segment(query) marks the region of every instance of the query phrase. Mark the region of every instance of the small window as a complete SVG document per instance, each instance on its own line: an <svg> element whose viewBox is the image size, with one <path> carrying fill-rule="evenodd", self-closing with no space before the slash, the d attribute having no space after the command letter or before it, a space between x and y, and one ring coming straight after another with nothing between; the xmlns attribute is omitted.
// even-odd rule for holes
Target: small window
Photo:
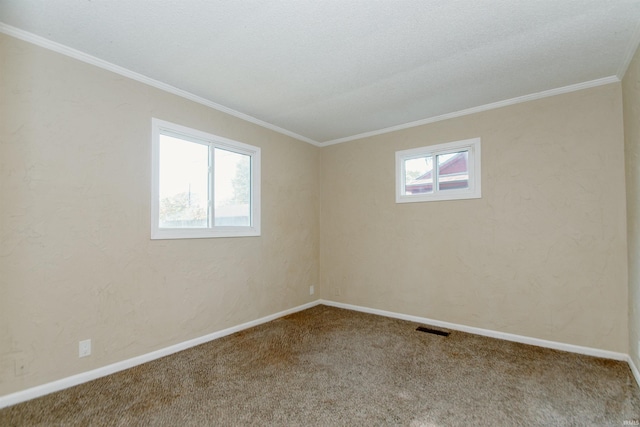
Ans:
<svg viewBox="0 0 640 427"><path fill-rule="evenodd" d="M481 197L480 162L480 138L466 140L400 151L396 152L396 203L479 198Z"/></svg>
<svg viewBox="0 0 640 427"><path fill-rule="evenodd" d="M256 236L260 236L260 149L256 147L153 118L152 123L152 215L151 239L160 239Z"/></svg>

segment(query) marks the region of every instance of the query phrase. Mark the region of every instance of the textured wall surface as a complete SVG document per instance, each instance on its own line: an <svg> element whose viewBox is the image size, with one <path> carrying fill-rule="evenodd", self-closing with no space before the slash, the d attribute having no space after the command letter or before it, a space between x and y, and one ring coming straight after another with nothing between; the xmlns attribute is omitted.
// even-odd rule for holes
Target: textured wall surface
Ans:
<svg viewBox="0 0 640 427"><path fill-rule="evenodd" d="M640 367L640 355L638 349L640 338L640 62L640 48L635 54L622 82L624 117L627 203L627 228L629 275L629 351L636 367Z"/></svg>
<svg viewBox="0 0 640 427"><path fill-rule="evenodd" d="M537 338L627 353L627 275L624 152L620 84L611 84L360 140L321 149L321 287L324 297L343 302ZM394 151L475 137L482 138L482 199L398 204L394 201Z"/></svg>
<svg viewBox="0 0 640 427"><path fill-rule="evenodd" d="M501 331L620 352L634 351L638 336L638 264L630 262L631 335L627 330L627 270L622 91L624 95L629 201L630 259L637 259L640 203L634 196L640 187L636 162L640 153L640 67L637 54L622 85L614 84L517 105L320 149L70 58L0 35L0 358L0 396L140 355L308 302L317 297ZM149 239L151 116L262 147L262 237L155 241ZM394 151L475 137L482 137L483 199L397 205L394 201ZM78 340L93 339L93 356L78 359ZM316 284L316 296L308 296L311 284Z"/></svg>
<svg viewBox="0 0 640 427"><path fill-rule="evenodd" d="M0 34L0 267L0 396L143 354L311 301L309 286L317 283L319 250L319 161L317 148L120 76ZM262 147L262 237L183 240L150 240L151 121L152 116ZM78 359L78 340L93 339L93 355Z"/></svg>

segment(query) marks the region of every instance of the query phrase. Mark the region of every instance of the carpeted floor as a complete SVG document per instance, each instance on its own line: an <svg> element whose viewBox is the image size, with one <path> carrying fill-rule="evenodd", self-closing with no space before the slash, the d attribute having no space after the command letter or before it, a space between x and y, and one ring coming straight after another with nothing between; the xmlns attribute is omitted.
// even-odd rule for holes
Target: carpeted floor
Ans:
<svg viewBox="0 0 640 427"><path fill-rule="evenodd" d="M573 354L453 331L446 337L416 331L414 323L318 305L313 308L119 373L18 405L0 410L0 426L49 425L119 425L204 426L208 425L303 426L581 426L619 426L633 424L640 419L640 392L626 363Z"/></svg>

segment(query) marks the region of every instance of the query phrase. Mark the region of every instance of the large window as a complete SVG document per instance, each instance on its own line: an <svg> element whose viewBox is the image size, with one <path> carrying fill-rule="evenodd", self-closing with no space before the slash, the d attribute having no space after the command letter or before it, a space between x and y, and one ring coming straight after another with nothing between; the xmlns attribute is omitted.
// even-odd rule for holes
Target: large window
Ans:
<svg viewBox="0 0 640 427"><path fill-rule="evenodd" d="M466 140L400 151L396 152L396 202L398 203L477 198L481 198L480 149L480 138Z"/></svg>
<svg viewBox="0 0 640 427"><path fill-rule="evenodd" d="M260 236L260 149L256 147L157 119L152 119L152 215L151 239L160 239L253 236Z"/></svg>

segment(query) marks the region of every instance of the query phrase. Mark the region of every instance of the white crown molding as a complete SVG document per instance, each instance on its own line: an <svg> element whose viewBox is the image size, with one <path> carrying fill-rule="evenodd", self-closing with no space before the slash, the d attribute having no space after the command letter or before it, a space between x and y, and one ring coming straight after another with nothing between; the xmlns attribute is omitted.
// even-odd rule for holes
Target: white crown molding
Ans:
<svg viewBox="0 0 640 427"><path fill-rule="evenodd" d="M248 115L216 103L191 93L106 61L80 51L31 33L0 22L0 32L5 34L41 47L101 68L164 91L181 97L268 129L279 133L316 146L321 146L318 142Z"/></svg>
<svg viewBox="0 0 640 427"><path fill-rule="evenodd" d="M468 115L512 105L553 96L613 83L621 82L617 76L610 76L603 78L535 93L462 110L407 123L347 137L335 139L321 143L322 147L351 141L415 127L449 119Z"/></svg>
<svg viewBox="0 0 640 427"><path fill-rule="evenodd" d="M619 68L616 74L619 80L623 79L635 53L638 48L640 44L640 21L639 21L631 38L628 44L624 59Z"/></svg>
<svg viewBox="0 0 640 427"><path fill-rule="evenodd" d="M191 93L140 74L69 47L34 34L0 22L0 32L19 39L115 73L206 106L265 128L318 147L322 147L406 129L457 117L463 116L525 102L611 83L619 82L627 67L640 41L640 25L639 25L629 46L627 56L617 75L536 93L449 113L420 120L323 142L319 142L211 101Z"/></svg>
<svg viewBox="0 0 640 427"><path fill-rule="evenodd" d="M377 315L429 325L488 337L558 350L621 361L628 361L629 357L627 354L594 348L575 345L507 333L437 320L416 316L348 304L324 300L320 300L319 304Z"/></svg>
<svg viewBox="0 0 640 427"><path fill-rule="evenodd" d="M222 337L263 324L268 322L318 305L318 300L302 305L229 328L197 338L179 343L168 347L92 370L7 395L0 397L0 409L78 385L90 381L155 360Z"/></svg>
<svg viewBox="0 0 640 427"><path fill-rule="evenodd" d="M616 76L611 76L577 84L549 90L453 112L420 120L323 142L319 142L211 101L191 93L98 58L80 51L4 23L0 21L0 32L19 39L115 73L206 106L246 121L318 147L322 147L379 135L405 129L503 107L529 101L585 89L620 81L640 41L640 23L638 26L630 43L626 57Z"/></svg>

